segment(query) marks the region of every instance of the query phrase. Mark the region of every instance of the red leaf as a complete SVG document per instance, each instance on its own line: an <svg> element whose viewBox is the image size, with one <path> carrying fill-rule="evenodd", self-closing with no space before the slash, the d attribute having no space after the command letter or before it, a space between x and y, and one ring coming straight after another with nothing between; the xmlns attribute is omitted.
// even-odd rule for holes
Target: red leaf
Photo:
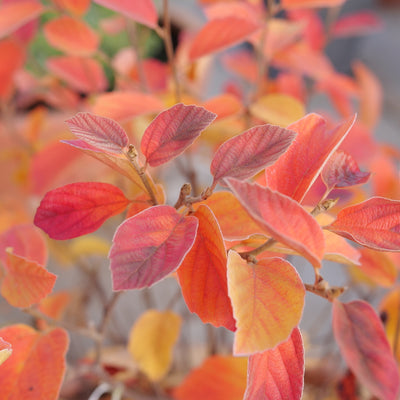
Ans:
<svg viewBox="0 0 400 400"><path fill-rule="evenodd" d="M38 1L34 0L25 0L21 1L11 1L6 4L0 4L0 38L6 36L24 25L28 22L33 19L39 15L44 11L44 7Z"/></svg>
<svg viewBox="0 0 400 400"><path fill-rule="evenodd" d="M13 351L12 356L1 367L0 381L1 395L3 399L13 399L36 400L40 399L55 400L59 399L59 393L66 367L65 356L68 346L68 335L62 328L56 328L41 334L27 325L20 324L6 327L0 330L0 336L12 345Z"/></svg>
<svg viewBox="0 0 400 400"><path fill-rule="evenodd" d="M337 7L341 5L346 1L344 0L282 0L281 3L282 8L285 9L310 8L321 7Z"/></svg>
<svg viewBox="0 0 400 400"><path fill-rule="evenodd" d="M126 0L94 0L96 3L108 8L136 21L147 26L151 28L156 28L157 24L158 17L157 12L152 0L142 0L138 1Z"/></svg>
<svg viewBox="0 0 400 400"><path fill-rule="evenodd" d="M195 37L192 44L189 52L189 56L191 60L219 51L237 44L244 41L246 38L259 29L260 25L256 22L250 19L237 16L228 16L226 17L213 19L206 24Z"/></svg>
<svg viewBox="0 0 400 400"><path fill-rule="evenodd" d="M210 323L217 327L222 326L233 331L235 330L235 322L233 318L232 308L228 293L227 285L226 252L221 232L216 219L212 212L208 207L201 205L193 215L199 219L199 224L196 238L191 249L183 261L177 272L185 301L190 311L196 313L204 323Z"/></svg>
<svg viewBox="0 0 400 400"><path fill-rule="evenodd" d="M275 348L249 357L248 368L247 388L245 393L244 400L300 400L302 395L304 380L304 349L301 334L299 329L295 328L288 340L280 344Z"/></svg>
<svg viewBox="0 0 400 400"><path fill-rule="evenodd" d="M230 177L242 180L249 178L267 166L273 163L288 149L296 135L295 132L276 126L268 124L254 127L230 139L221 145L215 154L211 164L210 170L214 177L214 185L223 178Z"/></svg>
<svg viewBox="0 0 400 400"><path fill-rule="evenodd" d="M341 151L337 151L329 158L322 171L321 176L328 189L331 190L334 188L341 188L365 183L369 180L370 173L361 171L353 158L348 154Z"/></svg>
<svg viewBox="0 0 400 400"><path fill-rule="evenodd" d="M29 261L22 257L15 255L7 251L7 259L4 265L5 272L0 289L2 295L12 306L24 308L29 307L39 302L49 294L51 293L56 280L56 275L49 272L42 266L33 261Z"/></svg>
<svg viewBox="0 0 400 400"><path fill-rule="evenodd" d="M299 323L303 312L305 289L301 279L294 267L288 262L278 257L262 259L255 264L248 264L236 251L229 251L228 258L228 290L232 303L237 329L235 333L234 348L234 355L246 355L271 349L288 338L293 330Z"/></svg>
<svg viewBox="0 0 400 400"><path fill-rule="evenodd" d="M185 256L193 245L199 221L194 217L185 217L181 215L171 206L162 205L151 207L128 219L118 227L113 239L113 243L109 256L111 263L110 267L112 272L113 290L124 290L148 287L159 281L178 268Z"/></svg>
<svg viewBox="0 0 400 400"><path fill-rule="evenodd" d="M98 149L107 152L120 154L123 153L123 149L128 145L128 136L120 125L116 122L110 119L89 113L77 113L74 117L67 120L66 122L69 128L74 135L79 138Z"/></svg>
<svg viewBox="0 0 400 400"><path fill-rule="evenodd" d="M399 391L400 383L398 368L387 339L381 321L371 306L367 303L363 301L355 301L347 303L342 303L337 300L333 302L333 331L342 354L347 363L361 383L366 386L371 393L379 398L387 400L395 400Z"/></svg>
<svg viewBox="0 0 400 400"><path fill-rule="evenodd" d="M88 25L81 21L68 16L61 16L46 23L43 28L44 35L49 43L50 44L58 49L67 53L79 56L91 55L98 49L99 40L97 35Z"/></svg>
<svg viewBox="0 0 400 400"><path fill-rule="evenodd" d="M120 189L110 184L93 182L81 182L67 185L53 190L47 193L42 200L36 212L34 220L35 225L45 231L51 238L58 239L68 239L84 235L92 232L96 230L103 224L105 220L123 211L130 202L124 195Z"/></svg>
<svg viewBox="0 0 400 400"><path fill-rule="evenodd" d="M354 123L355 117L351 118L331 131L327 130L325 119L316 114L308 114L303 118L289 126L289 129L293 130L298 133L296 139L285 154L273 165L266 169L266 173L267 183L270 188L291 197L299 202L303 200L305 195L318 176L327 160L340 144L348 133Z"/></svg>
<svg viewBox="0 0 400 400"><path fill-rule="evenodd" d="M367 10L363 10L352 14L346 15L342 17L336 21L332 28L332 32L333 36L338 37L343 37L356 36L368 34L375 32L377 29L382 28L382 22L375 13Z"/></svg>
<svg viewBox="0 0 400 400"><path fill-rule="evenodd" d="M246 182L241 182L234 179L228 179L229 186L241 203L255 220L275 239L293 249L306 258L316 268L320 268L325 249L324 236L322 230L315 219L308 213L295 201L279 192L275 192L266 187Z"/></svg>
<svg viewBox="0 0 400 400"><path fill-rule="evenodd" d="M400 201L392 200L379 197L373 197L359 204L342 209L338 214L336 220L325 228L348 239L352 240L362 245L376 250L389 251L400 251Z"/></svg>
<svg viewBox="0 0 400 400"><path fill-rule="evenodd" d="M143 136L141 143L141 149L146 158L147 163L153 167L163 164L181 154L200 134L216 117L215 114L201 107L193 105L185 105L180 103L160 113L151 123L147 128Z"/></svg>

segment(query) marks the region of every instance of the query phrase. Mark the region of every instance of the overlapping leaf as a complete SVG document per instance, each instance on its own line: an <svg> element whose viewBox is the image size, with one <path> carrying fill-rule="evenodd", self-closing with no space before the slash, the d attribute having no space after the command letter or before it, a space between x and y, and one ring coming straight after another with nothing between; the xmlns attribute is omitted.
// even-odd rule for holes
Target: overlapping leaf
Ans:
<svg viewBox="0 0 400 400"><path fill-rule="evenodd" d="M41 334L27 325L19 324L6 327L0 330L0 337L11 344L13 350L13 354L1 367L0 381L1 395L3 399L14 399L35 400L39 399L54 400L58 399L61 386L66 367L65 356L68 346L68 337L66 332L60 328L56 328Z"/></svg>
<svg viewBox="0 0 400 400"><path fill-rule="evenodd" d="M380 197L373 197L361 203L344 208L338 213L337 218L333 223L325 227L327 229L346 238L354 241L366 247L378 250L387 251L400 251L400 201L387 199Z"/></svg>
<svg viewBox="0 0 400 400"><path fill-rule="evenodd" d="M141 151L146 157L147 163L153 167L161 165L174 158L185 150L216 117L215 114L201 107L193 105L185 105L180 103L160 113L151 123L146 130L142 138L141 145Z"/></svg>
<svg viewBox="0 0 400 400"><path fill-rule="evenodd" d="M108 118L99 116L89 113L79 113L67 120L66 123L73 134L78 138L86 142L97 149L112 153L121 154L123 150L128 144L128 136L121 126L116 122Z"/></svg>
<svg viewBox="0 0 400 400"><path fill-rule="evenodd" d="M325 251L324 236L322 230L315 219L300 206L297 202L282 194L263 187L259 185L246 182L241 182L234 179L228 179L229 186L241 203L255 220L264 228L266 232L276 240L295 250L300 254L310 261L315 268L319 268Z"/></svg>
<svg viewBox="0 0 400 400"><path fill-rule="evenodd" d="M379 398L390 400L396 400L400 387L400 379L397 365L384 331L381 321L371 306L367 303L363 301L355 301L348 303L342 303L337 300L333 301L333 331L342 354L346 362L360 381L371 393Z"/></svg>
<svg viewBox="0 0 400 400"><path fill-rule="evenodd" d="M225 178L230 177L243 180L252 176L267 166L275 162L289 147L296 136L295 132L276 126L268 124L254 127L230 139L221 145L215 154L211 164L210 170L214 178L213 185Z"/></svg>
<svg viewBox="0 0 400 400"><path fill-rule="evenodd" d="M177 340L180 332L181 322L180 316L170 311L148 310L137 319L132 328L129 336L128 349L132 356L138 364L140 369L153 381L159 380L165 376L171 365L173 347Z"/></svg>
<svg viewBox="0 0 400 400"><path fill-rule="evenodd" d="M353 125L355 118L353 117L341 124L331 131L327 131L326 121L320 116L316 114L308 114L303 118L287 127L298 133L295 141L285 154L274 164L266 169L266 173L267 183L270 188L301 202L312 184L318 176L324 165L330 156L337 148L343 140Z"/></svg>
<svg viewBox="0 0 400 400"><path fill-rule="evenodd" d="M304 349L301 334L299 329L295 328L288 340L280 344L273 349L258 354L250 355L248 365L248 373L247 388L245 393L244 400L300 400L302 395L304 378Z"/></svg>
<svg viewBox="0 0 400 400"><path fill-rule="evenodd" d="M4 339L0 337L0 365L9 358L12 353L12 348L11 344L3 340Z"/></svg>
<svg viewBox="0 0 400 400"><path fill-rule="evenodd" d="M301 318L304 304L305 290L303 283L296 270L289 262L277 257L261 259L256 265L249 264L236 252L230 251L228 255L228 292L231 299L237 329L234 342L234 355L246 355L271 349L288 338L292 331L298 324Z"/></svg>
<svg viewBox="0 0 400 400"><path fill-rule="evenodd" d="M104 183L92 182L80 182L78 183L69 184L46 193L39 206L35 214L34 223L48 234L51 238L58 239L68 239L80 236L95 231L103 224L105 220L123 211L130 202L124 195L120 189L113 185Z"/></svg>
<svg viewBox="0 0 400 400"><path fill-rule="evenodd" d="M231 330L235 330L235 322L233 316L231 302L228 296L226 270L226 252L221 232L216 219L212 212L208 207L201 205L194 214L199 223L196 239L191 249L183 261L177 272L185 301L190 311L196 313L204 323L210 323L216 326L223 326Z"/></svg>
<svg viewBox="0 0 400 400"><path fill-rule="evenodd" d="M196 217L185 217L181 215L171 206L162 205L149 208L128 219L118 227L113 239L113 244L109 254L113 285L113 290L121 290L141 288L150 286L162 279L179 267L183 259L192 246L195 240L198 223Z"/></svg>

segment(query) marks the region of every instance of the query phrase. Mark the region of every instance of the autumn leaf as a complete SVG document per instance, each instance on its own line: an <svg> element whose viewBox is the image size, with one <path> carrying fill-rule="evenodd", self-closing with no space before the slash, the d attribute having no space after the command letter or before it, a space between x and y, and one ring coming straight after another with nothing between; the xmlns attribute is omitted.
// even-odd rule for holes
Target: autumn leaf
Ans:
<svg viewBox="0 0 400 400"><path fill-rule="evenodd" d="M266 187L263 187L255 183L241 182L234 179L228 179L228 183L237 198L250 214L265 230L271 236L276 240L286 245L305 257L316 268L320 268L325 249L324 236L322 230L315 219L302 207L295 201L279 192L275 192Z"/></svg>
<svg viewBox="0 0 400 400"><path fill-rule="evenodd" d="M217 115L216 120L218 120L232 116L238 114L242 110L243 106L238 98L232 94L226 93L214 97L202 103L202 106L206 109L216 114Z"/></svg>
<svg viewBox="0 0 400 400"><path fill-rule="evenodd" d="M282 8L287 10L301 8L305 8L326 7L337 7L341 5L346 1L344 0L282 0L281 3Z"/></svg>
<svg viewBox="0 0 400 400"><path fill-rule="evenodd" d="M337 38L349 37L354 36L361 36L373 33L382 28L382 22L379 18L377 14L371 11L367 10L363 10L353 13L344 15L340 18L333 24L332 31L332 35Z"/></svg>
<svg viewBox="0 0 400 400"><path fill-rule="evenodd" d="M68 291L62 291L51 294L41 301L38 308L42 312L46 315L57 321L61 320L61 319L64 314L67 307L72 301L72 293ZM40 330L44 330L49 328L49 323L42 319L37 319L37 326Z"/></svg>
<svg viewBox="0 0 400 400"><path fill-rule="evenodd" d="M242 400L246 385L246 374L247 358L242 357L224 356L217 355L207 358L201 366L191 371L185 379L173 392L173 398L176 400L220 400L224 399L235 400Z"/></svg>
<svg viewBox="0 0 400 400"><path fill-rule="evenodd" d="M217 327L222 326L233 331L235 330L235 322L233 318L231 302L228 296L226 269L226 252L221 232L216 219L212 212L207 206L201 205L193 215L198 219L199 224L196 238L192 247L186 256L178 270L178 276L184 299L190 311L196 313L204 323L210 323Z"/></svg>
<svg viewBox="0 0 400 400"><path fill-rule="evenodd" d="M20 324L13 325L0 329L0 337L11 344L13 353L11 357L1 366L0 383L2 399L13 399L36 400L40 399L53 400L58 400L60 390L66 367L65 358L69 342L67 332L61 328L57 328L41 333L26 325Z"/></svg>
<svg viewBox="0 0 400 400"><path fill-rule="evenodd" d="M234 355L246 355L271 349L288 338L292 331L298 324L302 315L304 303L305 289L301 279L294 267L288 262L283 259L275 257L262 259L255 264L249 264L237 253L229 250L228 257L228 292L232 302L233 311L237 329L235 333L234 348Z"/></svg>
<svg viewBox="0 0 400 400"><path fill-rule="evenodd" d="M345 303L335 300L333 303L333 332L342 354L346 362L359 380L371 393L379 398L390 400L396 400L400 386L400 380L397 365L384 331L381 321L371 306L367 303L359 300Z"/></svg>
<svg viewBox="0 0 400 400"><path fill-rule="evenodd" d="M58 7L69 12L74 15L81 16L85 14L90 6L91 0L53 0L53 2L57 4Z"/></svg>
<svg viewBox="0 0 400 400"><path fill-rule="evenodd" d="M180 103L160 113L151 123L146 129L141 142L141 151L146 157L146 162L153 167L161 165L176 157L184 151L216 117L215 114L201 107L193 105L185 105Z"/></svg>
<svg viewBox="0 0 400 400"><path fill-rule="evenodd" d="M148 287L159 281L178 268L185 256L192 246L195 240L198 223L196 217L185 217L181 215L171 206L162 205L151 207L128 219L118 227L113 239L113 244L109 254L113 285L113 290L124 290Z"/></svg>
<svg viewBox="0 0 400 400"><path fill-rule="evenodd" d="M380 197L372 197L364 202L344 208L339 212L335 221L324 228L329 230L348 239L352 240L366 247L377 250L386 251L400 251L400 201L387 199Z"/></svg>
<svg viewBox="0 0 400 400"><path fill-rule="evenodd" d="M34 220L35 225L42 229L52 238L62 240L76 237L93 232L99 228L104 222L107 219L122 212L128 205L129 201L118 187L110 184L94 182L80 182L66 185L46 193L39 206L36 212Z"/></svg>
<svg viewBox="0 0 400 400"><path fill-rule="evenodd" d="M257 354L251 355L248 362L248 369L247 388L244 396L244 400L300 400L302 395L304 382L304 348L300 330L296 327L292 332L289 338L274 348Z"/></svg>
<svg viewBox="0 0 400 400"><path fill-rule="evenodd" d="M2 337L0 337L0 365L4 363L10 356L12 353L12 348L11 344L5 341L4 341Z"/></svg>
<svg viewBox="0 0 400 400"><path fill-rule="evenodd" d="M225 142L219 147L214 156L211 164L210 171L214 177L213 186L218 182L225 178L230 177L242 180L249 178L264 168L274 163L289 147L296 136L295 132L273 125L260 125L252 128L232 138Z"/></svg>
<svg viewBox="0 0 400 400"><path fill-rule="evenodd" d="M157 381L163 378L167 373L170 368L172 360L172 350L179 336L181 324L181 317L171 311L146 310L136 321L132 327L129 335L128 350L138 364L140 369L153 381Z"/></svg>
<svg viewBox="0 0 400 400"><path fill-rule="evenodd" d="M400 338L400 333L398 327L400 315L400 289L396 287L386 293L381 302L379 306L380 316L385 328L386 334L397 361L400 361L400 348L398 345Z"/></svg>

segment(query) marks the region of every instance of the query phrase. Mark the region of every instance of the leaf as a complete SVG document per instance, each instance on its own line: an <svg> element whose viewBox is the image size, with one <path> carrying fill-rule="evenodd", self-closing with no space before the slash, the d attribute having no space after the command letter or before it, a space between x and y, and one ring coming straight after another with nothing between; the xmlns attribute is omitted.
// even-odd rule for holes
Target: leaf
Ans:
<svg viewBox="0 0 400 400"><path fill-rule="evenodd" d="M4 339L0 337L0 365L4 363L10 356L12 353L12 348L11 344L3 340Z"/></svg>
<svg viewBox="0 0 400 400"><path fill-rule="evenodd" d="M380 197L373 197L358 204L344 208L339 212L335 221L324 228L329 230L348 239L352 240L366 247L377 250L386 251L400 251L400 201L392 200Z"/></svg>
<svg viewBox="0 0 400 400"><path fill-rule="evenodd" d="M111 119L99 116L89 113L78 113L73 117L65 121L72 133L78 138L86 142L90 145L100 150L112 153L121 154L123 153L123 149L128 145L129 140L127 134L119 124Z"/></svg>
<svg viewBox="0 0 400 400"><path fill-rule="evenodd" d="M44 25L43 30L45 36L49 44L62 51L72 55L83 56L89 56L96 52L99 44L99 39L97 35L88 25L81 21L68 16L62 16L51 20Z"/></svg>
<svg viewBox="0 0 400 400"><path fill-rule="evenodd" d="M198 219L199 224L196 238L192 247L186 256L177 272L184 299L190 311L196 313L204 323L210 323L217 327L223 326L230 330L235 331L235 322L233 316L231 302L228 296L226 269L226 252L221 232L216 219L212 212L207 206L201 205L193 215Z"/></svg>
<svg viewBox="0 0 400 400"><path fill-rule="evenodd" d="M244 396L244 400L300 400L302 395L304 382L304 348L300 330L296 327L287 341L283 342L273 349L265 351L261 353L249 356L248 369L247 388Z"/></svg>
<svg viewBox="0 0 400 400"><path fill-rule="evenodd" d="M253 33L257 31L260 27L259 23L249 18L238 16L229 16L225 17L217 18L206 23L204 27L198 32L193 41L189 51L189 56L192 61L200 57L214 53L243 42L247 38Z"/></svg>
<svg viewBox="0 0 400 400"><path fill-rule="evenodd" d="M151 123L147 128L142 138L141 145L141 151L146 157L146 162L153 167L163 164L181 154L200 134L216 117L216 114L210 112L202 107L191 105L185 105L180 103L160 113Z"/></svg>
<svg viewBox="0 0 400 400"><path fill-rule="evenodd" d="M19 324L13 325L0 329L0 337L11 344L13 351L12 356L1 367L0 381L1 395L3 399L13 399L36 400L40 399L53 400L58 400L60 390L66 367L65 356L68 346L68 334L61 328L55 328L44 333L39 333L27 325Z"/></svg>
<svg viewBox="0 0 400 400"><path fill-rule="evenodd" d="M337 7L342 5L345 1L346 0L282 0L281 3L282 8L286 10L302 8L306 8L327 7Z"/></svg>
<svg viewBox="0 0 400 400"><path fill-rule="evenodd" d="M363 10L354 13L345 15L336 21L332 28L332 32L333 36L337 38L339 37L360 36L372 33L381 28L382 28L382 22L379 18L376 13L367 10Z"/></svg>
<svg viewBox="0 0 400 400"><path fill-rule="evenodd" d="M35 262L13 254L10 250L7 253L7 259L4 265L5 274L0 287L0 291L3 297L14 307L26 308L38 303L49 294L50 294L54 286L57 276L49 272L42 266Z"/></svg>
<svg viewBox="0 0 400 400"><path fill-rule="evenodd" d="M309 189L316 179L328 159L338 147L348 133L354 123L355 117L349 119L335 128L331 131L327 130L325 119L316 114L308 114L303 118L289 126L288 128L298 133L296 139L285 154L273 165L266 169L266 174L267 184L270 188L288 196L301 203Z"/></svg>
<svg viewBox="0 0 400 400"><path fill-rule="evenodd" d="M38 308L42 312L46 315L57 321L61 320L61 319L64 314L67 307L72 301L72 293L66 291L63 291L51 294L41 301ZM45 330L50 327L49 323L42 319L38 319L36 323L37 323L37 327L41 330Z"/></svg>
<svg viewBox="0 0 400 400"><path fill-rule="evenodd" d="M232 94L226 93L214 97L202 103L203 107L217 115L216 120L218 120L232 116L238 114L243 108L242 104L238 98Z"/></svg>
<svg viewBox="0 0 400 400"><path fill-rule="evenodd" d="M295 250L309 261L315 268L319 268L325 251L324 236L322 230L315 219L295 201L288 197L282 194L256 184L229 179L228 182L230 188L241 203L255 220L264 228L266 232L276 240Z"/></svg>
<svg viewBox="0 0 400 400"><path fill-rule="evenodd" d="M136 289L150 286L159 281L178 268L185 256L193 245L199 221L194 217L185 217L181 215L171 206L162 205L151 207L128 219L118 227L113 239L113 244L109 254L113 285L113 290L119 290Z"/></svg>
<svg viewBox="0 0 400 400"><path fill-rule="evenodd" d="M35 0L24 0L20 1L11 1L7 3L0 4L0 39L8 35L24 25L31 20L35 18L41 14L44 10L43 5L39 2Z"/></svg>
<svg viewBox="0 0 400 400"><path fill-rule="evenodd" d="M370 176L370 173L361 171L353 158L348 154L342 151L336 151L329 159L325 165L321 173L321 177L328 189L348 187L367 182Z"/></svg>
<svg viewBox="0 0 400 400"><path fill-rule="evenodd" d="M249 178L267 166L273 163L288 149L296 135L295 132L277 126L269 125L260 125L252 128L226 141L219 147L214 156L210 167L210 171L214 177L213 186L219 181L225 178L230 177L242 180Z"/></svg>
<svg viewBox="0 0 400 400"><path fill-rule="evenodd" d="M333 332L342 354L346 362L360 381L371 393L379 398L390 400L396 400L400 386L400 380L397 365L384 331L381 321L371 306L367 303L359 300L346 303L342 303L334 299L333 306Z"/></svg>
<svg viewBox="0 0 400 400"><path fill-rule="evenodd" d="M36 212L34 220L35 225L45 231L51 238L60 240L69 239L87 234L95 231L109 218L122 212L127 206L129 202L120 189L110 184L94 182L80 182L66 185L46 193L39 206Z"/></svg>
<svg viewBox="0 0 400 400"><path fill-rule="evenodd" d="M67 11L74 15L81 16L85 14L90 6L91 1L89 0L53 0L57 5L59 7L62 9Z"/></svg>
<svg viewBox="0 0 400 400"><path fill-rule="evenodd" d="M170 311L147 310L137 319L130 332L128 347L129 352L138 364L140 369L153 381L157 381L163 378L167 373L170 368L172 361L172 350L179 336L181 325L181 320L180 316Z"/></svg>
<svg viewBox="0 0 400 400"><path fill-rule="evenodd" d="M280 258L275 257L262 259L255 264L249 264L237 253L229 250L228 257L228 292L232 302L233 312L237 328L234 341L234 355L246 355L271 349L287 339L300 320L302 315L304 305L305 289L301 279L294 267L288 262Z"/></svg>
<svg viewBox="0 0 400 400"><path fill-rule="evenodd" d="M398 362L400 358L400 347L398 346L399 336L400 335L398 327L400 315L400 290L397 286L387 293L383 298L379 306L380 313L380 317L383 322L385 329L387 337L391 345L391 347Z"/></svg>
<svg viewBox="0 0 400 400"><path fill-rule="evenodd" d="M191 371L180 386L175 389L172 396L176 400L220 400L224 399L235 400L242 400L246 385L246 374L247 358L217 355L207 358L201 366Z"/></svg>

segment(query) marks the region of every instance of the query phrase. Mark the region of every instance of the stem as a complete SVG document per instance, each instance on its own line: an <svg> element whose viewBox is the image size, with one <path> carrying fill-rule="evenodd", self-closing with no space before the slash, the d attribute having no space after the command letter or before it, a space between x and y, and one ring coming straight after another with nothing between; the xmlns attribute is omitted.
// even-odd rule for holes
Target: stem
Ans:
<svg viewBox="0 0 400 400"><path fill-rule="evenodd" d="M242 258L248 261L254 262L254 258L258 255L267 250L275 244L278 242L275 239L269 238L268 240L261 245L254 249L249 251L243 252L238 253Z"/></svg>
<svg viewBox="0 0 400 400"><path fill-rule="evenodd" d="M340 296L346 289L345 287L336 287L338 286L329 287L329 284L324 280L321 278L322 280L316 284L310 285L312 284L304 284L307 291L308 291L326 299L331 302L336 298Z"/></svg>

